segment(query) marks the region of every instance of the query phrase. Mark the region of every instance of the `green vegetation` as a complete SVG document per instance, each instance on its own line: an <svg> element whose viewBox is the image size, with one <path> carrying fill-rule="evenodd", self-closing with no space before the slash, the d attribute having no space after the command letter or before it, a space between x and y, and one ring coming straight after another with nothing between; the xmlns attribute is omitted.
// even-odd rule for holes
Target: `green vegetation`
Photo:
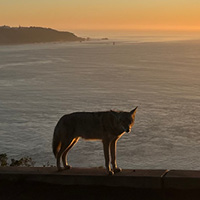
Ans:
<svg viewBox="0 0 200 200"><path fill-rule="evenodd" d="M0 166L2 167L9 166L13 167L12 166L30 167L34 167L35 163L32 159L33 158L27 157L29 156L25 157L24 157L18 160L12 159L11 160L9 163L8 160L7 154L0 154Z"/></svg>
<svg viewBox="0 0 200 200"><path fill-rule="evenodd" d="M7 161L8 159L6 154L0 154L0 166L8 166L8 162Z"/></svg>

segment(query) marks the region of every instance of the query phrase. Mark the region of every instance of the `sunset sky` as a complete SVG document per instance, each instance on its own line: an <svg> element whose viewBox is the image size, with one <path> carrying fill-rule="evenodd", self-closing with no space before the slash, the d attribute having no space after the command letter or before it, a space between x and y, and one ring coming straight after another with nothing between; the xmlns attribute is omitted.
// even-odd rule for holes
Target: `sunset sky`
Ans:
<svg viewBox="0 0 200 200"><path fill-rule="evenodd" d="M134 29L162 29L166 30L170 29L181 30L185 29L188 30L193 30L200 29L200 0L100 0L26 0L0 0L0 25L19 26L36 26L49 27L61 30L96 29L100 30L105 29L117 29L121 30Z"/></svg>

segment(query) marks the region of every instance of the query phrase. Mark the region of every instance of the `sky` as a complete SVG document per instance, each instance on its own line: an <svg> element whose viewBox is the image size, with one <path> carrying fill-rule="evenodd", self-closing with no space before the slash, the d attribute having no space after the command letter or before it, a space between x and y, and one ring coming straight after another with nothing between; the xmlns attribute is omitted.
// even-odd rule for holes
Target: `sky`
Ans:
<svg viewBox="0 0 200 200"><path fill-rule="evenodd" d="M0 25L17 26L37 26L54 28L60 30L129 30L140 29L157 30L155 29L164 30L200 30L200 0L0 0Z"/></svg>

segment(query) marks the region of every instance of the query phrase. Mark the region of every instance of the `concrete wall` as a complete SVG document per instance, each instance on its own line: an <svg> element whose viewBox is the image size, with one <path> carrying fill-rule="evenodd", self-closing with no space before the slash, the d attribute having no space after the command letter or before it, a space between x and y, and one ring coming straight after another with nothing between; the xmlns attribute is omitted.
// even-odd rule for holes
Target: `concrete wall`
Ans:
<svg viewBox="0 0 200 200"><path fill-rule="evenodd" d="M125 199L123 200L132 199L148 200L165 199L178 199L185 200L200 199L200 171L160 170L124 170L120 173L116 174L113 176L108 176L105 169L97 168L86 169L78 168L74 168L70 170L59 172L57 172L55 167L49 168L33 168L11 167L0 167L0 200L9 199L57 199L96 199Z"/></svg>

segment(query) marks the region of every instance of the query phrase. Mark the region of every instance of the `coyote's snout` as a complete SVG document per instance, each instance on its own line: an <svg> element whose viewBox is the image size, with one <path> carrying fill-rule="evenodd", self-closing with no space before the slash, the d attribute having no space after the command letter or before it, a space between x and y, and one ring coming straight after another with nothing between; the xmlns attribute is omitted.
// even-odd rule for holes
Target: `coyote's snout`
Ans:
<svg viewBox="0 0 200 200"><path fill-rule="evenodd" d="M121 171L121 169L117 167L116 158L116 145L119 138L126 132L130 132L132 127L134 123L137 107L129 112L116 111L94 112L78 112L65 115L61 117L56 126L54 132L53 141L52 145L54 154L57 160L57 166L58 170L61 170L60 161L61 157L65 169L69 169L72 167L67 164L67 154L72 147L76 144L80 137L85 139L100 140L103 142L103 146L105 159L105 165L107 170L110 175ZM113 167L111 171L110 164L110 157L109 152L111 155L111 163Z"/></svg>

